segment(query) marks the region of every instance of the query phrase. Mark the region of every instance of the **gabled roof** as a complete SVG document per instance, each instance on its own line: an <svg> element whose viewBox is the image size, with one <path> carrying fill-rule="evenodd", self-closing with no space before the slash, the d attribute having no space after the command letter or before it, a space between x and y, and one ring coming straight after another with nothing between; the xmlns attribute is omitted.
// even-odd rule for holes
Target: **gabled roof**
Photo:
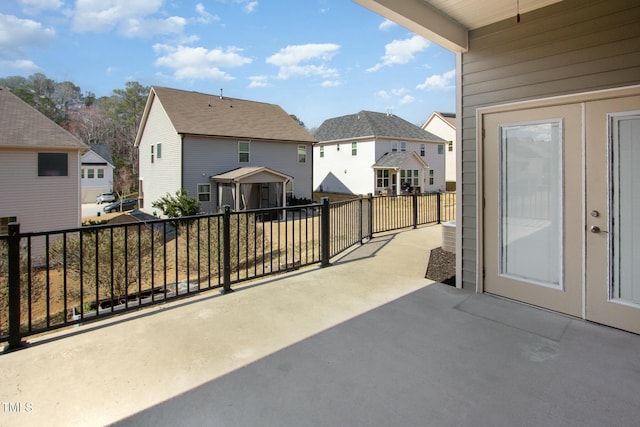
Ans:
<svg viewBox="0 0 640 427"><path fill-rule="evenodd" d="M89 147L70 133L5 88L0 87L0 147L33 148L80 150L84 151Z"/></svg>
<svg viewBox="0 0 640 427"><path fill-rule="evenodd" d="M240 167L218 175L212 176L211 179L218 182L224 182L231 183L240 182L252 176L263 173L275 176L284 180L289 179L294 179L290 176L273 170L266 167Z"/></svg>
<svg viewBox="0 0 640 427"><path fill-rule="evenodd" d="M305 142L312 143L316 141L308 131L292 118L278 105L252 101L196 92L153 86L150 92L136 140L138 146L152 103L159 101L167 114L173 126L179 134L197 135L212 137L235 138L258 140L269 140L289 142Z"/></svg>
<svg viewBox="0 0 640 427"><path fill-rule="evenodd" d="M321 125L315 133L316 139L321 142L346 140L351 139L359 139L367 137L374 138L389 138L394 139L417 140L432 142L447 142L439 137L397 116L390 114L367 111L363 110L356 114L347 115L326 120Z"/></svg>
<svg viewBox="0 0 640 427"><path fill-rule="evenodd" d="M418 154L412 151L410 152L394 152L386 153L381 157L378 160L373 166L374 169L398 169L402 168L405 163L412 157L418 160L424 167L428 166Z"/></svg>
<svg viewBox="0 0 640 427"><path fill-rule="evenodd" d="M427 127L430 122L436 117L440 118L443 122L447 123L452 129L456 129L456 113L438 112L433 112L425 122L422 126L423 129Z"/></svg>
<svg viewBox="0 0 640 427"><path fill-rule="evenodd" d="M89 149L99 156L112 166L114 166L113 159L112 160L111 150L109 146L105 144L89 144Z"/></svg>

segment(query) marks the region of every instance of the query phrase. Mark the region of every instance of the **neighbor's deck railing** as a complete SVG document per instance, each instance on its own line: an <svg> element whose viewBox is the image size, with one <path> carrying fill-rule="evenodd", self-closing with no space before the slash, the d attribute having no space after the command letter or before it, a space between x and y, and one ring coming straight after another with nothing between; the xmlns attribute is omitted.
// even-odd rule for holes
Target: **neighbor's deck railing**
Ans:
<svg viewBox="0 0 640 427"><path fill-rule="evenodd" d="M20 233L19 224L9 224L9 235L0 235L0 341L8 341L10 349L19 347L23 337L63 327L216 288L229 293L233 284L314 264L328 267L330 258L380 232L449 220L455 218L455 193L399 196L371 196L336 202L325 199L320 204L235 212L226 209L219 214L112 225L100 225L57 231Z"/></svg>

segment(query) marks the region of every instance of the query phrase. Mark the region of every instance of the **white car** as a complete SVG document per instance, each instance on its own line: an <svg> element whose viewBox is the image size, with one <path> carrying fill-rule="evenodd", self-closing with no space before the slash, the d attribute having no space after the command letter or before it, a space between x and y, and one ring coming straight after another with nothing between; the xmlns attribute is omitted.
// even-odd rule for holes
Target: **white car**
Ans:
<svg viewBox="0 0 640 427"><path fill-rule="evenodd" d="M115 197L113 193L109 192L110 193L103 193L99 195L96 199L96 203L99 204L110 202L114 202L115 201Z"/></svg>

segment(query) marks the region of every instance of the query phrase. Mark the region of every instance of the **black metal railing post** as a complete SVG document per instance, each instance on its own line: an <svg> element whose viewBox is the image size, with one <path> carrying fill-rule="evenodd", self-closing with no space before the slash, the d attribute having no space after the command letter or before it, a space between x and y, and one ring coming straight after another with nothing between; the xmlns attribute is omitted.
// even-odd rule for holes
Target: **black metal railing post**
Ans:
<svg viewBox="0 0 640 427"><path fill-rule="evenodd" d="M416 192L413 192L412 197L412 216L413 228L416 229L418 225L418 196Z"/></svg>
<svg viewBox="0 0 640 427"><path fill-rule="evenodd" d="M8 280L9 292L8 296L9 308L9 335L8 344L5 349L7 351L15 350L24 347L20 328L21 318L21 309L20 305L21 301L20 276L20 228L18 223L13 222L8 224Z"/></svg>
<svg viewBox="0 0 640 427"><path fill-rule="evenodd" d="M437 209L436 207L437 215L437 224L441 224L441 194L439 191L437 194Z"/></svg>
<svg viewBox="0 0 640 427"><path fill-rule="evenodd" d="M373 195L372 193L368 193L368 227L367 238L370 239L373 237Z"/></svg>
<svg viewBox="0 0 640 427"><path fill-rule="evenodd" d="M326 267L330 265L330 211L329 198L324 196L321 200L322 205L321 210L321 267Z"/></svg>
<svg viewBox="0 0 640 427"><path fill-rule="evenodd" d="M363 240L363 230L362 232L363 224L363 196L359 194L358 201L358 210L359 208L358 217L358 239L361 244L362 244Z"/></svg>
<svg viewBox="0 0 640 427"><path fill-rule="evenodd" d="M223 288L220 292L223 294L233 292L231 288L231 233L230 229L231 227L231 210L229 205L226 205L222 208L224 209L223 222Z"/></svg>

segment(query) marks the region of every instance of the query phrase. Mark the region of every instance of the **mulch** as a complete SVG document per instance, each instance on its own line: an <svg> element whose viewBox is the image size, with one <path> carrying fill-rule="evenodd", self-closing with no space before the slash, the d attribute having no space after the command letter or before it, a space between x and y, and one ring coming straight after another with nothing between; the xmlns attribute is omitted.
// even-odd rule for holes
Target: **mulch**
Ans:
<svg viewBox="0 0 640 427"><path fill-rule="evenodd" d="M441 247L431 250L426 273L425 277L431 280L452 286L455 286L455 268L456 266L455 253L444 251Z"/></svg>

